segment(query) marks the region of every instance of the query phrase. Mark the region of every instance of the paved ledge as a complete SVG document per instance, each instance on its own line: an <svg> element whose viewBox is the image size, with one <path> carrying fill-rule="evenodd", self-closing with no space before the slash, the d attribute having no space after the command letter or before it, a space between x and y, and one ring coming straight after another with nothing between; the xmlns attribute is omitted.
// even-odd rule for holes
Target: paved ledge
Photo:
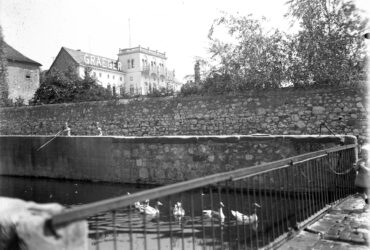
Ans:
<svg viewBox="0 0 370 250"><path fill-rule="evenodd" d="M330 249L334 250L345 249L370 249L370 243L369 239L370 233L370 210L365 204L362 198L357 196L350 196L334 207L320 219L309 226L304 230L299 233L291 240L282 245L279 249L282 250L291 250L312 249L319 250Z"/></svg>

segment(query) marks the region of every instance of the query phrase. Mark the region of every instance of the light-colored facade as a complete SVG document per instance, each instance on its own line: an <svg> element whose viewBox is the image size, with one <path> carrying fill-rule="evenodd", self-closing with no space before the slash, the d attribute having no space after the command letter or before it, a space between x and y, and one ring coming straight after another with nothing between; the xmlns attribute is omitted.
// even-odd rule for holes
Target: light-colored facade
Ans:
<svg viewBox="0 0 370 250"><path fill-rule="evenodd" d="M63 72L67 71L70 69L74 70L80 77L84 77L85 73L85 70L87 67L91 69L90 73L97 81L97 83L106 88L111 89L112 92L119 95L123 92L125 83L125 73L122 68L121 63L117 60L112 59L95 55L79 50L75 50L63 47L62 47L56 58L50 68L51 71L57 70Z"/></svg>
<svg viewBox="0 0 370 250"><path fill-rule="evenodd" d="M23 99L23 104L28 104L28 101L32 99L34 95L40 84L40 68L41 64L33 60L28 58L4 42L4 47L5 55L7 59L7 77L8 89L9 93L8 98L14 102L18 100Z"/></svg>
<svg viewBox="0 0 370 250"><path fill-rule="evenodd" d="M175 90L179 89L178 84L175 80L175 75L174 70L168 70L166 64L167 56L163 53L139 46L134 48L120 49L116 60L91 54L78 50L68 49L63 46L50 68L51 72L52 70L67 71L70 67L77 72L83 78L86 66L91 68L91 76L95 77L100 85L106 88L110 88L119 95L146 95L150 93L155 89L168 88Z"/></svg>
<svg viewBox="0 0 370 250"><path fill-rule="evenodd" d="M165 53L163 53L139 46L139 47L124 49L120 49L119 52L118 57L126 74L125 81L125 92L131 95L146 95L155 89L166 88L175 88L175 75L174 71L167 68L166 57Z"/></svg>

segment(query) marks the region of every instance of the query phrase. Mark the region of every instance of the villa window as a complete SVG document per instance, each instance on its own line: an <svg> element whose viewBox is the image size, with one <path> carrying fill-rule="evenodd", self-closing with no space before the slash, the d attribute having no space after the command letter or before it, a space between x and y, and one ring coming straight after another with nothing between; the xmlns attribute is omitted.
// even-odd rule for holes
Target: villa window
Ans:
<svg viewBox="0 0 370 250"><path fill-rule="evenodd" d="M129 70L130 68L130 59L127 60L127 65L129 66L127 66Z"/></svg>
<svg viewBox="0 0 370 250"><path fill-rule="evenodd" d="M130 81L133 81L133 77L131 75L130 77Z"/></svg>
<svg viewBox="0 0 370 250"><path fill-rule="evenodd" d="M134 59L131 59L131 68L134 68Z"/></svg>

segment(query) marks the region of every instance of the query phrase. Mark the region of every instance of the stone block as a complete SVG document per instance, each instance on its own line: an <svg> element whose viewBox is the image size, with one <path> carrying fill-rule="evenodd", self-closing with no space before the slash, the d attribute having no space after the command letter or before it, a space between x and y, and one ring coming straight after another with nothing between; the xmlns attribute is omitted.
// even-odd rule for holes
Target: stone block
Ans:
<svg viewBox="0 0 370 250"><path fill-rule="evenodd" d="M321 106L314 106L312 110L312 113L316 115L319 114L323 114L325 112L325 108Z"/></svg>
<svg viewBox="0 0 370 250"><path fill-rule="evenodd" d="M306 127L306 123L302 121L299 121L295 123L298 128L301 129L305 128Z"/></svg>

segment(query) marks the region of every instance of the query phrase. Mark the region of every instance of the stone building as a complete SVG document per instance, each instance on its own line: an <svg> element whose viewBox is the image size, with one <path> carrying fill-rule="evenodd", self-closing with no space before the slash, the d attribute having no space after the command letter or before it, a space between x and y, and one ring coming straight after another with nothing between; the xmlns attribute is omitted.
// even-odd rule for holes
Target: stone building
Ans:
<svg viewBox="0 0 370 250"><path fill-rule="evenodd" d="M140 95L146 95L156 89L165 88L178 89L178 84L175 79L175 75L174 70L168 70L166 64L167 56L163 53L139 46L133 48L123 49L119 49L118 59L111 59L84 52L80 50L75 50L62 47L56 58L49 69L52 70L66 71L70 68L74 69L83 78L86 66L92 69L91 73L102 86L114 90L117 94Z"/></svg>
<svg viewBox="0 0 370 250"><path fill-rule="evenodd" d="M28 104L28 102L33 96L35 92L38 88L40 84L40 68L41 64L25 56L21 53L6 43L4 41L4 49L7 60L7 80L9 88L9 99L16 101L17 99L21 100L22 98L24 104Z"/></svg>
<svg viewBox="0 0 370 250"><path fill-rule="evenodd" d="M117 60L95 55L79 50L75 50L64 47L62 47L50 68L51 71L58 70L62 72L69 70L69 68L76 71L76 72L80 77L84 77L85 72L85 68L88 67L91 69L91 76L95 78L100 85L106 88L111 89L112 92L119 94L123 91L125 80L125 73L122 68L121 63Z"/></svg>

